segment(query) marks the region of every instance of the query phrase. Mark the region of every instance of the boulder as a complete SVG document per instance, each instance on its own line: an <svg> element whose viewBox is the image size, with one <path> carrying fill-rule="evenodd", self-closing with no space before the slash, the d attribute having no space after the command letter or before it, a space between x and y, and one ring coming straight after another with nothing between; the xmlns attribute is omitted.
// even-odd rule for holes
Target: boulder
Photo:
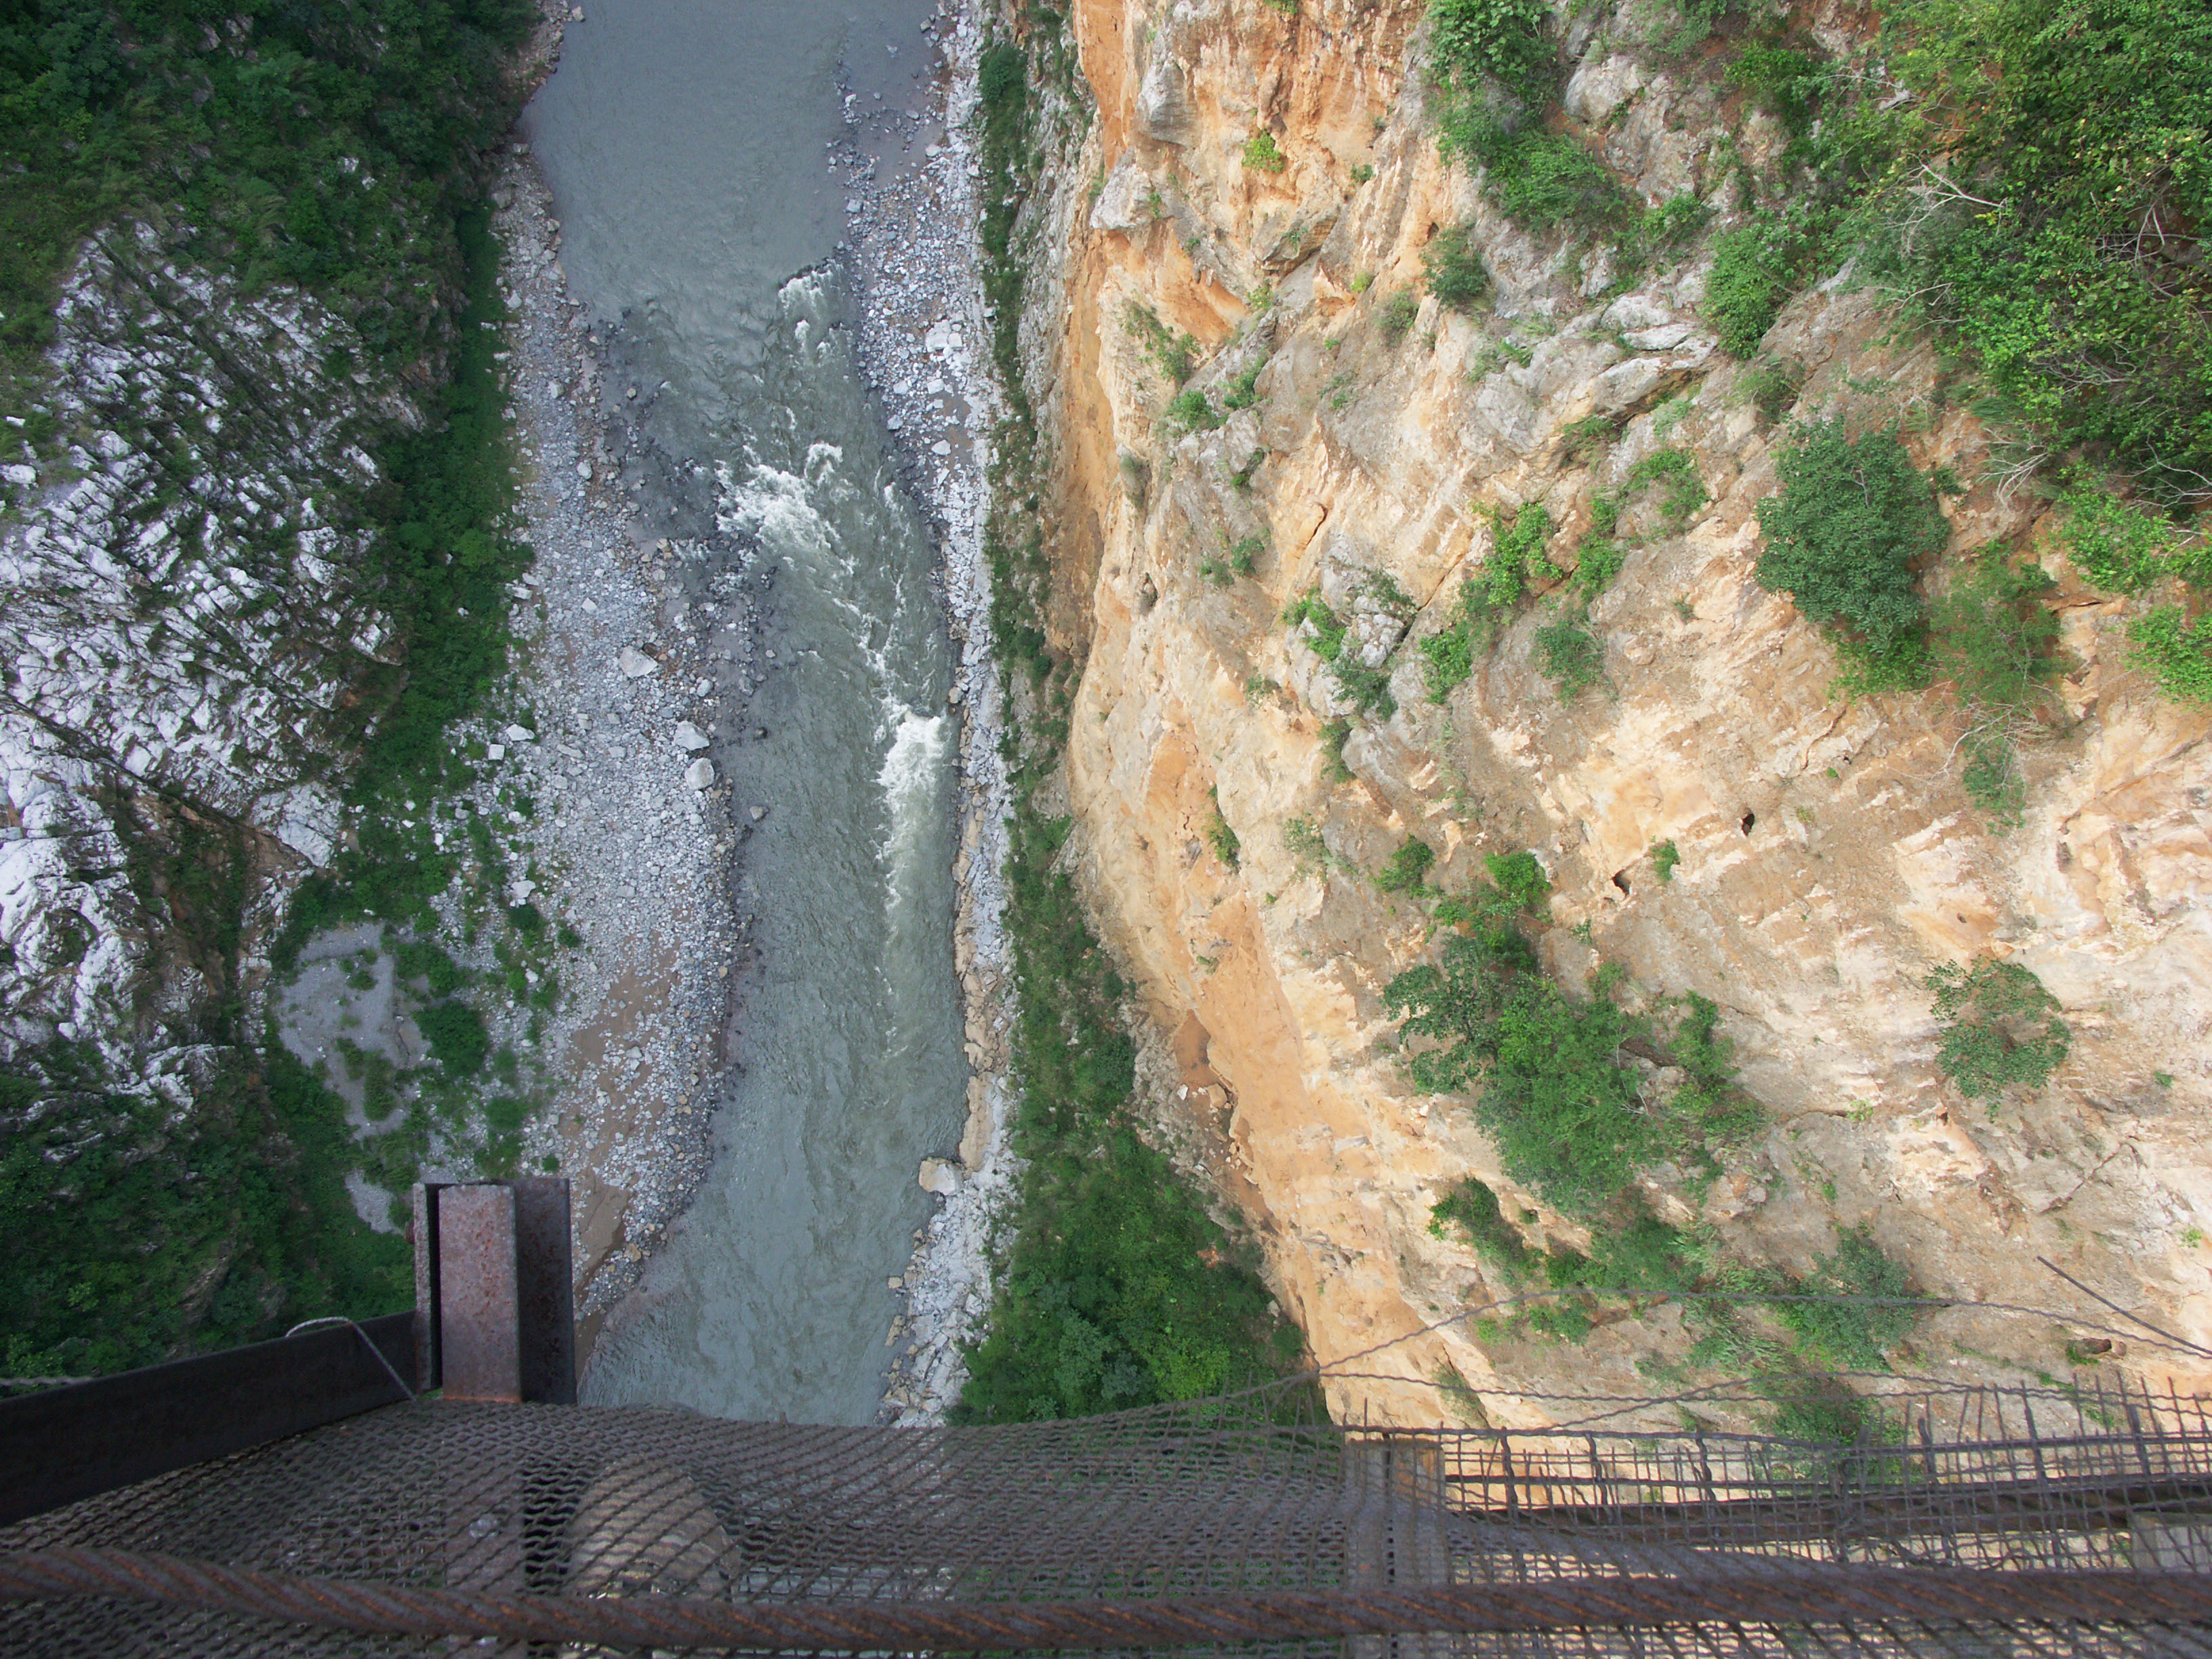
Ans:
<svg viewBox="0 0 2212 1659"><path fill-rule="evenodd" d="M703 791L711 787L716 779L712 762L702 757L693 761L684 774L684 781L694 790Z"/></svg>
<svg viewBox="0 0 2212 1659"><path fill-rule="evenodd" d="M674 731L674 739L678 747L689 752L696 753L709 748L711 740L695 723L686 720L678 723Z"/></svg>
<svg viewBox="0 0 2212 1659"><path fill-rule="evenodd" d="M617 665L621 672L628 678L637 679L657 674L662 665L635 646L624 646L618 655Z"/></svg>

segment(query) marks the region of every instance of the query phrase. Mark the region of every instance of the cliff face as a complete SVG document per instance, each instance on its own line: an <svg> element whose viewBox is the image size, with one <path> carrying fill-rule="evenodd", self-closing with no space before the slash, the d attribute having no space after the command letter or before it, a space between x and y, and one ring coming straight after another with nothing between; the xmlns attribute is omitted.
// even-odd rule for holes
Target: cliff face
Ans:
<svg viewBox="0 0 2212 1659"><path fill-rule="evenodd" d="M1072 24L1099 114L1068 192L1057 338L1041 337L1062 467L1058 508L1064 643L1087 653L1068 745L1069 859L1158 1027L1162 1095L1263 1238L1271 1273L1321 1361L1337 1360L1511 1291L1461 1244L1431 1235L1429 1206L1471 1172L1531 1212L1531 1241L1586 1244L1581 1230L1509 1182L1460 1097L1421 1095L1405 1077L1380 989L1434 949L1429 916L1368 878L1411 836L1434 850L1433 884L1464 890L1492 853L1534 850L1556 889L1540 947L1553 974L1577 988L1601 959L1625 967L1637 998L1710 997L1766 1123L1708 1186L1662 1164L1642 1184L1664 1219L1715 1229L1729 1257L1801 1272L1863 1223L1927 1292L2108 1317L2037 1259L2197 1341L2212 1337L2201 1226L2210 1226L2212 945L2204 910L2212 790L2203 715L2175 708L2129 665L2120 612L2066 567L2039 497L2002 489L1994 435L1946 397L1959 384L1876 295L1832 282L1791 301L1765 346L1806 371L1793 405L1762 411L1700 313L1713 234L1738 221L1737 159L1771 154L1781 135L1688 63L1637 51L1618 19L1569 24L1569 123L1647 205L1694 192L1715 212L1702 238L1622 292L1609 249L1516 228L1439 155L1419 71L1420 5L1308 0L1291 17L1258 0L1077 0ZM1845 699L1831 646L1752 573L1790 420L1898 422L1919 466L1948 465L1968 487L1945 501L1954 553L2000 539L2040 560L2060 584L2065 719L2023 748L2025 821L1996 834L1962 793L1956 751L1966 722L1943 690ZM1540 593L1441 705L1426 696L1419 649L1493 553L1495 511L1541 503L1560 559L1640 460L1668 445L1689 454L1709 500L1677 523L1649 488L1626 496L1624 571L1590 605L1604 684L1565 701L1540 668L1531 635L1554 616ZM1942 1079L1926 975L1984 954L2029 967L2063 1003L2074 1053L2046 1089L1985 1110ZM1454 1365L1498 1421L1540 1420L1534 1393L1650 1394L1638 1359L1682 1358L1680 1322L1666 1312L1569 1344L1477 1337L1470 1321L1415 1340L1376 1369L1420 1378ZM2057 1322L1973 1309L1923 1317L1906 1369L1975 1376L2057 1367L2069 1330ZM1390 719L1353 719L1335 782L1323 724L1355 713L1285 606L1317 584L1395 695ZM1462 316L1425 294L1422 255L1438 229L1464 223L1495 284L1490 304ZM1164 421L1174 336L1188 332L1217 428ZM1338 1385L1337 1407L1434 1419L1440 1401L1414 1382ZM1293 817L1317 825L1331 857L1300 864L1283 836ZM1597 415L1618 428L1609 444L1577 443L1567 428ZM1409 619L1369 601L1382 574L1413 602ZM1208 841L1217 807L1238 843L1233 866ZM2163 1382L2169 1361L2143 1346L2126 1363ZM1393 298L1417 295L1419 312L1393 334ZM1669 841L1680 861L1663 880L1649 850Z"/></svg>
<svg viewBox="0 0 2212 1659"><path fill-rule="evenodd" d="M0 530L0 1061L27 1063L50 1042L82 1043L93 1075L125 1091L189 1099L187 1079L211 1061L201 1026L207 1006L238 994L230 954L210 939L237 929L222 900L249 891L248 934L266 927L300 876L329 861L339 829L331 775L359 740L343 722L346 706L397 653L392 623L378 608L355 503L380 476L362 445L380 426L420 419L396 388L349 366L361 344L346 325L296 292L247 297L231 282L173 257L153 230L115 231L88 249L57 308L54 422L61 452L43 461L28 443L7 472L15 511Z"/></svg>

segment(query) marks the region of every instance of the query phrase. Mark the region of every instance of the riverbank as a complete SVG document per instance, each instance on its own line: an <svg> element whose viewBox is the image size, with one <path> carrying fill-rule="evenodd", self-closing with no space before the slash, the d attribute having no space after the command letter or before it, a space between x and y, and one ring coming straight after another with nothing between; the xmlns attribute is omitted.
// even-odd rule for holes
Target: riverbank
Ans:
<svg viewBox="0 0 2212 1659"><path fill-rule="evenodd" d="M990 570L983 551L991 429L1002 408L988 372L988 331L975 234L979 169L969 138L983 26L969 5L941 8L929 27L942 58L934 100L918 111L855 115L832 165L848 183L849 257L860 296L860 361L904 459L904 483L931 521L939 546L938 584L957 661L951 701L959 716L960 831L955 941L969 1079L965 1122L956 1158L927 1160L917 1173L922 1186L942 1198L893 1288L902 1303L886 1340L894 1352L879 1418L900 1425L942 1422L966 1381L963 1347L980 1336L990 1303L992 1234L1012 1188L1009 1094L1010 960L1002 923L1010 793L1000 745L1005 694L989 639Z"/></svg>

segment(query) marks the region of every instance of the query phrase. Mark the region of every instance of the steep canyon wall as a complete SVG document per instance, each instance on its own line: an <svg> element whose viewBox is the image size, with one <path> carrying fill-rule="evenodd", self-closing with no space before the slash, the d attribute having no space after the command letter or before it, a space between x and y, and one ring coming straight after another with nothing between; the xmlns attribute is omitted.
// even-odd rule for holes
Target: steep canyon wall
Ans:
<svg viewBox="0 0 2212 1659"><path fill-rule="evenodd" d="M2038 1260L2190 1339L2212 1340L2205 1031L2212 1010L2207 724L2129 666L2123 611L2064 563L2044 500L2014 488L1943 361L1875 292L1830 280L1790 302L1765 345L1805 371L1792 405L1762 410L1701 312L1714 235L1742 218L1739 166L1774 155L1783 134L1688 58L1639 47L1632 18L1595 11L1566 21L1565 123L1647 206L1694 193L1714 215L1692 246L1622 283L1610 248L1516 228L1437 150L1418 1L1077 0L1070 24L1097 114L1049 203L1061 263L1033 282L1028 362L1060 461L1054 524L1060 646L1085 655L1065 764L1069 862L1149 1010L1159 1103L1262 1239L1271 1279L1326 1363L1422 1330L1514 1288L1462 1243L1431 1231L1431 1205L1469 1173L1499 1190L1532 1243L1586 1248L1585 1230L1507 1178L1461 1097L1424 1095L1407 1079L1381 990L1437 945L1425 908L1370 878L1409 836L1429 846L1434 887L1468 889L1491 854L1533 850L1555 889L1537 944L1552 974L1577 988L1601 960L1625 968L1632 1002L1709 997L1765 1121L1711 1180L1661 1164L1639 1182L1653 1213L1715 1239L1722 1257L1801 1273L1861 1225L1929 1294L2111 1316ZM1865 428L1899 422L1915 460L1966 485L1944 502L1954 552L2001 541L2049 569L2068 655L2060 716L2023 747L2023 822L2003 833L1961 793L1962 714L1942 690L1844 697L1832 646L1752 572L1790 422L1840 415ZM1670 445L1691 457L1708 500L1673 519L1652 488L1626 496L1625 569L1589 605L1603 683L1563 700L1534 649L1568 585L1536 594L1440 704L1426 695L1419 641L1448 626L1462 580L1492 558L1500 514L1541 503L1560 559L1639 461ZM1455 1368L1494 1421L1544 1420L1543 1393L1650 1394L1651 1364L1681 1362L1692 1334L1674 1307L1608 1313L1579 1345L1450 1325L1403 1343L1383 1369L1415 1379ZM2073 1054L2047 1087L1990 1109L1961 1097L1936 1068L1929 972L1986 954L2028 966L2063 1005ZM1925 1315L1892 1364L1943 1377L2012 1376L2064 1364L2065 1322L1964 1305ZM1284 608L1317 584L1367 662L1388 673L1395 713L1359 712ZM1423 292L1424 251L1462 223L1493 283L1489 302L1463 315ZM1414 1382L1334 1384L1336 1409L1432 1420L1445 1401ZM1170 418L1174 337L1186 333L1213 426ZM2118 1342L2120 1358L2156 1382L2202 1382L2158 1347ZM1283 832L1302 817L1328 846L1300 860ZM1856 27L1842 13L1805 20L1824 39ZM1375 605L1387 575L1412 605ZM1337 774L1328 721L1348 720Z"/></svg>

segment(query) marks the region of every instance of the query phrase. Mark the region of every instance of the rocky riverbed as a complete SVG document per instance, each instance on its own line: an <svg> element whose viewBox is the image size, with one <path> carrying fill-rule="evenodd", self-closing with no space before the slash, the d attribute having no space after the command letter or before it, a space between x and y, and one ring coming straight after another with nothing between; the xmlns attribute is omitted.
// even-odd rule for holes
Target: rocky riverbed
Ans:
<svg viewBox="0 0 2212 1659"><path fill-rule="evenodd" d="M989 1292L991 1229L1012 1188L1007 1034L1012 1015L1008 953L1000 925L1010 795L999 747L1003 695L988 627L990 571L982 550L990 428L1000 408L989 370L976 232L978 173L969 142L982 27L969 6L942 9L929 29L942 57L937 101L911 111L872 112L848 94L849 128L830 166L848 180L849 252L861 295L860 361L905 457L907 485L933 521L940 552L939 582L958 660L953 701L960 714L961 830L956 939L969 1078L967 1120L957 1160L927 1160L918 1173L922 1186L942 1197L906 1271L891 1285L905 1302L886 1341L895 1350L882 1414L893 1423L940 1422L965 1381L960 1346L980 1334Z"/></svg>

